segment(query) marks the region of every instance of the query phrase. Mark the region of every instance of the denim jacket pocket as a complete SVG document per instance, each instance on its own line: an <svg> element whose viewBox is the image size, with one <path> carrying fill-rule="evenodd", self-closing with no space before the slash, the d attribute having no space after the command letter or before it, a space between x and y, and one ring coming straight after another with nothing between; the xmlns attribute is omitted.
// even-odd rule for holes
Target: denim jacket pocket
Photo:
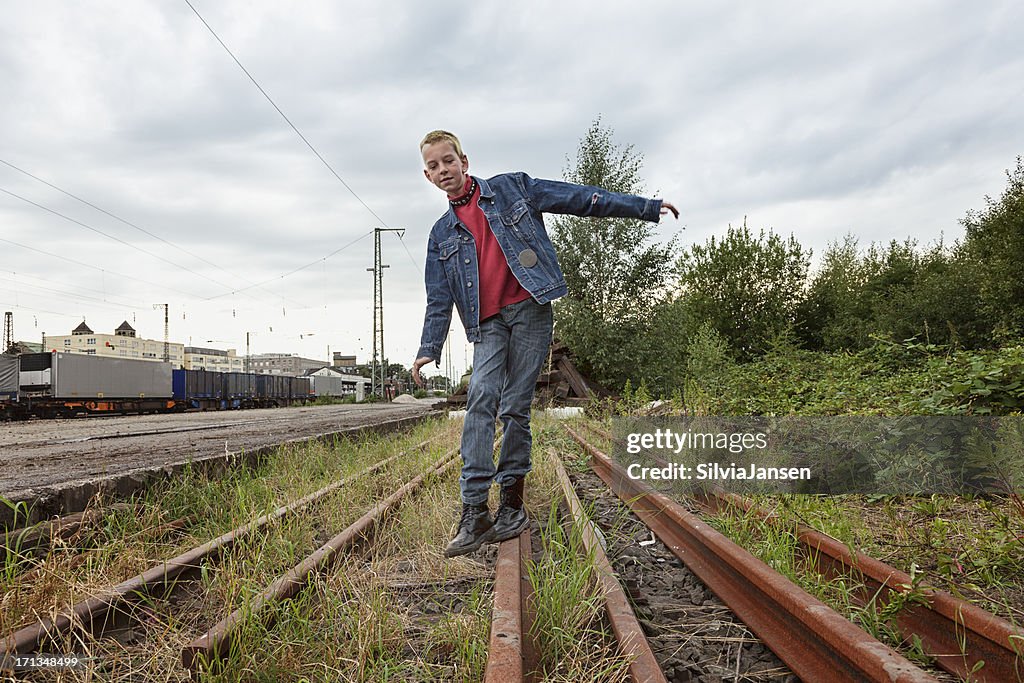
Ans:
<svg viewBox="0 0 1024 683"><path fill-rule="evenodd" d="M459 239L455 237L439 244L438 247L439 252L438 259L450 281L458 280L456 270L458 260L450 258L459 252Z"/></svg>
<svg viewBox="0 0 1024 683"><path fill-rule="evenodd" d="M439 254L438 258L442 261L446 261L454 254L458 252L459 246L459 239L455 237L439 244L438 246Z"/></svg>
<svg viewBox="0 0 1024 683"><path fill-rule="evenodd" d="M534 239L534 233L529 214L529 207L525 199L515 203L510 209L501 214L501 221L506 227L510 231L523 242L532 242Z"/></svg>

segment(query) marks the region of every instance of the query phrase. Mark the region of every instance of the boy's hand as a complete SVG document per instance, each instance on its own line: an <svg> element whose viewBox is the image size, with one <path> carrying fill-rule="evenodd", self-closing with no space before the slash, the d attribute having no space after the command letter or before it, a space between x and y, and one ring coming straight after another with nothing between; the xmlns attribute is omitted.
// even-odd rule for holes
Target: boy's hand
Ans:
<svg viewBox="0 0 1024 683"><path fill-rule="evenodd" d="M425 365L433 361L433 359L429 357L420 357L414 361L412 368L412 377L417 385L422 388L425 386L423 379L420 374L420 368Z"/></svg>
<svg viewBox="0 0 1024 683"><path fill-rule="evenodd" d="M661 211L660 212L662 216L666 215L670 212L672 213L674 218L678 220L679 213L678 209L672 204L666 201L662 201Z"/></svg>

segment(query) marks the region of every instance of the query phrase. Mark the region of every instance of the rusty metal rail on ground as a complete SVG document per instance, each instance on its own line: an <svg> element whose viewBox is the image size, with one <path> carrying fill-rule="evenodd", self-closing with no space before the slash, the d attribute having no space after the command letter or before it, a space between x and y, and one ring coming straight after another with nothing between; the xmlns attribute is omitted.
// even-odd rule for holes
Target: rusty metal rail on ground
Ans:
<svg viewBox="0 0 1024 683"><path fill-rule="evenodd" d="M922 651L942 669L963 679L987 683L1024 680L1024 631L1005 620L946 592L932 589L917 589L923 604L908 602L893 617L902 638L919 638ZM834 538L803 525L797 525L796 536L808 556L822 575L830 578L854 576L861 584L852 586L851 598L860 608L870 605L880 610L895 597L911 590L914 582L911 576L863 553L854 552ZM758 515L770 523L782 523L778 517L758 508L749 499L719 490L696 499L709 510L719 511L733 507Z"/></svg>
<svg viewBox="0 0 1024 683"><path fill-rule="evenodd" d="M575 523L581 527L584 546L588 552L592 553L605 603L606 613L619 645L619 651L630 659L629 670L632 681L636 683L668 683L635 614L599 540L593 524L588 518L559 457L552 450L551 455L555 463L557 477L562 486L563 496Z"/></svg>
<svg viewBox="0 0 1024 683"><path fill-rule="evenodd" d="M67 540L73 537L87 525L99 520L109 510L127 510L128 504L118 503L102 509L95 508L40 522L23 528L10 530L4 533L0 548L3 553L20 555L27 551L34 549L56 538Z"/></svg>
<svg viewBox="0 0 1024 683"><path fill-rule="evenodd" d="M598 475L690 570L732 610L801 679L811 681L931 681L935 679L773 570L761 561L664 495L631 479L623 468L566 425L566 429L591 455L591 466Z"/></svg>
<svg viewBox="0 0 1024 683"><path fill-rule="evenodd" d="M495 573L493 612L488 656L483 683L517 683L531 681L536 664L536 655L529 633L532 621L529 603L532 591L526 568L526 560L531 557L531 532L527 528L522 534L499 544Z"/></svg>
<svg viewBox="0 0 1024 683"><path fill-rule="evenodd" d="M352 481L377 471L402 455L396 454L353 475L337 481L317 491L175 557L165 561L117 585L105 592L75 604L51 618L45 618L34 624L22 628L3 639L0 655L26 654L36 652L43 643L80 627L93 632L101 631L117 618L131 615L131 604L168 586L181 577L198 569L205 562L213 561L237 541L275 520L305 507ZM421 448L429 442L423 442L414 448Z"/></svg>
<svg viewBox="0 0 1024 683"><path fill-rule="evenodd" d="M901 636L908 641L918 638L924 654L934 659L937 666L962 679L988 683L1024 680L1024 630L1001 618L947 592L931 589L918 589L922 603L908 603L895 614L894 622ZM802 524L796 524L796 538L820 573L829 578L854 576L861 584L851 586L850 597L859 608L871 605L879 611L895 597L911 590L914 582L911 576L861 552L854 552L836 539ZM716 512L738 509L757 515L768 523L783 523L779 517L759 508L748 498L716 488L692 498L705 509ZM616 439L613 435L588 423L588 428L609 440Z"/></svg>

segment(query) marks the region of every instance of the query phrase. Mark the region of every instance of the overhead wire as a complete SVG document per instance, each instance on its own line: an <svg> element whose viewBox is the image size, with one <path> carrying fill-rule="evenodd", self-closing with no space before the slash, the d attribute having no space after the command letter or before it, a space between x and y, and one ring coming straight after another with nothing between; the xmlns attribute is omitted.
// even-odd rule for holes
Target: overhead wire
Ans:
<svg viewBox="0 0 1024 683"><path fill-rule="evenodd" d="M31 246L3 238L0 238L0 242L9 244L84 267L112 275L122 278L179 293L193 299L201 299L199 295L162 284L108 270L92 264L80 261L58 254L50 252Z"/></svg>
<svg viewBox="0 0 1024 683"><path fill-rule="evenodd" d="M379 221L382 227L389 227L388 223L375 212L341 176L290 119L246 68L189 0L183 0L215 39L264 97L327 169L370 214ZM420 268L405 244L402 235L398 237L414 266L418 269Z"/></svg>
<svg viewBox="0 0 1024 683"><path fill-rule="evenodd" d="M56 293L66 297L70 297L96 303L117 310L142 310L146 307L102 299L64 290L60 290L48 287L37 285L32 285L33 289L33 295L46 297L46 295L37 294L38 290ZM8 282L16 284L26 284L17 280L12 280L8 278L0 277L0 282ZM7 273L11 271L1 271Z"/></svg>
<svg viewBox="0 0 1024 683"><path fill-rule="evenodd" d="M84 199L34 174L19 167L4 159L0 158L0 163L5 165L77 201L157 240L183 253L218 269L228 274L243 280L243 278L226 271L223 267L164 238L95 204Z"/></svg>
<svg viewBox="0 0 1024 683"><path fill-rule="evenodd" d="M0 191L6 194L89 230L128 247L152 257L167 264L183 270L191 274L214 283L226 289L231 290L231 286L216 280L182 265L176 263L147 250L101 230L20 195L0 187Z"/></svg>
<svg viewBox="0 0 1024 683"><path fill-rule="evenodd" d="M1 163L157 240L228 274L250 283L245 287L237 288L181 265L152 252L6 189L0 187L1 192L119 243L211 282L230 291L203 300L211 300L232 294L241 293L287 277L326 260L373 234L371 230L325 256L273 278L254 283L231 273L220 266L165 239L156 234L51 183L1 158ZM365 209L385 227L386 223L341 176L288 117L227 46L189 0L184 1L242 71L285 121L328 170ZM195 295L141 279L120 274L40 249L0 238L3 242L107 273L162 288L171 289L190 297ZM398 235L403 248L416 268L420 267L406 245L402 236Z"/></svg>
<svg viewBox="0 0 1024 683"><path fill-rule="evenodd" d="M74 194L1 158L0 163L33 179L120 222L141 232L181 252L215 268L250 285L246 290L259 285L253 285L252 281L229 271L222 266L188 250L142 227ZM275 297L281 296L277 293L264 290L262 291ZM294 299L286 298L286 300L296 303Z"/></svg>
<svg viewBox="0 0 1024 683"><path fill-rule="evenodd" d="M325 256L299 267L279 276L265 280L252 286L254 287L269 283L275 280L282 279L319 263L323 262L371 235L375 232L371 230ZM208 301L220 298L238 292L229 292L206 298L204 300ZM240 292L245 290L236 290Z"/></svg>
<svg viewBox="0 0 1024 683"><path fill-rule="evenodd" d="M24 306L16 303L4 301L0 301L0 304L14 309L28 311L34 313L42 313L64 317L82 318L83 317L81 313L71 313L52 311L50 310Z"/></svg>
<svg viewBox="0 0 1024 683"><path fill-rule="evenodd" d="M216 40L264 97L321 162L331 173L381 224L386 226L386 222L376 213L334 169L330 164L309 141L274 101L260 84L256 80L193 5L189 0L184 1Z"/></svg>

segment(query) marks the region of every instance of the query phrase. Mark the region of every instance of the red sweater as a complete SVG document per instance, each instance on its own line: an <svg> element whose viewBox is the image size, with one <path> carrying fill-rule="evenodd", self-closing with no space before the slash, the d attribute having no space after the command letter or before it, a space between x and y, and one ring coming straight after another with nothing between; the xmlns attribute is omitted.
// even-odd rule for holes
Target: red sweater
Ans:
<svg viewBox="0 0 1024 683"><path fill-rule="evenodd" d="M473 235L476 247L479 270L478 297L479 295L480 322L497 314L502 307L528 299L531 295L520 284L509 267L504 254L483 212L478 205L480 191L478 184L471 198L465 205L453 207L458 219ZM473 181L468 178L463 194L458 197L449 197L453 201L463 200Z"/></svg>

